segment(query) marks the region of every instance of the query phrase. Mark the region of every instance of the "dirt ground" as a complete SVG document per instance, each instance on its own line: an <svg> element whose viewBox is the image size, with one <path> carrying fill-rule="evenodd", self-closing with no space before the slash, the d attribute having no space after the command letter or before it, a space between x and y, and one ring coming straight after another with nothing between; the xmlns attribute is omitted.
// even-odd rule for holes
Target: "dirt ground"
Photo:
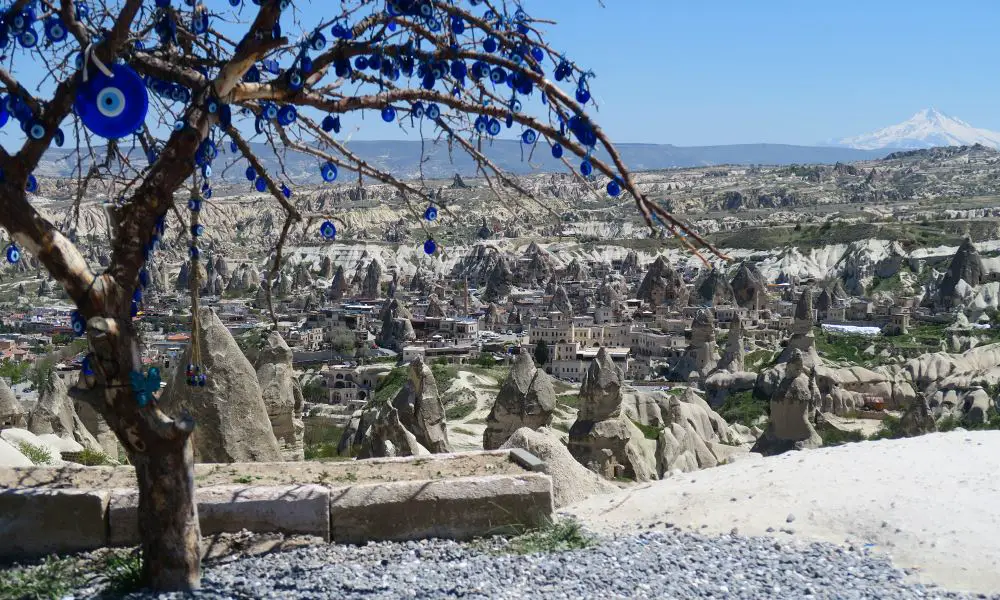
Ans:
<svg viewBox="0 0 1000 600"><path fill-rule="evenodd" d="M480 452L400 459L375 459L362 461L261 463L197 464L195 470L196 485L200 487L216 485L251 484L255 485L322 484L341 486L359 483L372 483L417 480L430 480L473 476L515 474L525 472L522 468L510 460L506 452L494 453ZM133 467L97 467L67 466L58 467L0 468L0 489L16 487L40 487L94 489L126 488L135 487L135 476Z"/></svg>

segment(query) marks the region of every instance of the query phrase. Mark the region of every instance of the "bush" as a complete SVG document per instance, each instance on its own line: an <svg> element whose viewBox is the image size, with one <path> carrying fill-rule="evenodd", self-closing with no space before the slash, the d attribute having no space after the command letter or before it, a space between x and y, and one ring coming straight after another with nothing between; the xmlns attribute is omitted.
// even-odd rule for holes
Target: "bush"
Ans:
<svg viewBox="0 0 1000 600"><path fill-rule="evenodd" d="M519 554L552 553L588 548L594 544L595 540L584 532L579 522L571 519L564 519L539 530L526 533L511 539L507 549L511 552Z"/></svg>
<svg viewBox="0 0 1000 600"><path fill-rule="evenodd" d="M487 368L492 368L496 366L497 362L493 355L489 353L482 353L474 359L470 364L474 365Z"/></svg>
<svg viewBox="0 0 1000 600"><path fill-rule="evenodd" d="M114 466L119 463L102 451L86 448L78 454L74 462L78 463L85 466Z"/></svg>
<svg viewBox="0 0 1000 600"><path fill-rule="evenodd" d="M106 593L118 596L128 594L141 588L142 578L142 560L138 551L114 550L104 560L103 573L108 582Z"/></svg>
<svg viewBox="0 0 1000 600"><path fill-rule="evenodd" d="M821 427L818 432L822 439L824 446L838 446L848 443L865 441L867 439L865 435L858 431L845 431L829 426Z"/></svg>
<svg viewBox="0 0 1000 600"><path fill-rule="evenodd" d="M632 420L632 422L643 434L646 439L654 440L658 439L661 428L645 425L639 422Z"/></svg>
<svg viewBox="0 0 1000 600"><path fill-rule="evenodd" d="M729 394L717 413L730 423L738 423L749 427L753 425L762 417L769 416L769 402L761 398L755 398L750 390Z"/></svg>
<svg viewBox="0 0 1000 600"><path fill-rule="evenodd" d="M52 463L53 459L52 453L47 447L33 444L29 442L22 441L18 445L19 451L35 465L47 465Z"/></svg>

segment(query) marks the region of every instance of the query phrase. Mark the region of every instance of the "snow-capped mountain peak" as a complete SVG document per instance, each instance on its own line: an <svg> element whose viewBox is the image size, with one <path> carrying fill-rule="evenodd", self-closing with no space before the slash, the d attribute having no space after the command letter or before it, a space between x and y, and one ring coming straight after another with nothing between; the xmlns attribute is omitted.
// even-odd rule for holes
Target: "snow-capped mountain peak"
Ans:
<svg viewBox="0 0 1000 600"><path fill-rule="evenodd" d="M949 116L933 108L920 110L906 121L863 135L838 140L837 145L868 150L887 148L904 149L915 149L939 146L955 146L980 144L1000 150L1000 133L984 129L976 128L957 118Z"/></svg>

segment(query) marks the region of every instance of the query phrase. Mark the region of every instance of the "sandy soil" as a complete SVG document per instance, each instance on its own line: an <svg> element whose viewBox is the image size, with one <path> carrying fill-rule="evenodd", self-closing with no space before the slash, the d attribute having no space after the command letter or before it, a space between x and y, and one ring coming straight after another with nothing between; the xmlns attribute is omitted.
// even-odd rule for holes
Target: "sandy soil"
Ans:
<svg viewBox="0 0 1000 600"><path fill-rule="evenodd" d="M523 469L509 459L506 453L448 454L406 459L381 459L361 461L269 463L198 464L195 469L196 486L244 484L275 485L302 483L326 484L334 487L354 484L414 480L427 480L482 475L494 475L524 473ZM93 467L68 466L62 467L0 468L0 489L11 487L47 487L93 489L126 488L135 486L134 470L130 467Z"/></svg>
<svg viewBox="0 0 1000 600"><path fill-rule="evenodd" d="M905 439L858 443L832 448L790 453L766 459L757 455L723 466L633 487L614 494L594 497L564 509L598 532L615 533L631 529L664 528L671 524L710 533L738 532L744 535L772 535L786 541L825 541L866 547L889 556L898 567L917 569L916 578L952 589L979 592L1000 592L1000 432L954 432Z"/></svg>

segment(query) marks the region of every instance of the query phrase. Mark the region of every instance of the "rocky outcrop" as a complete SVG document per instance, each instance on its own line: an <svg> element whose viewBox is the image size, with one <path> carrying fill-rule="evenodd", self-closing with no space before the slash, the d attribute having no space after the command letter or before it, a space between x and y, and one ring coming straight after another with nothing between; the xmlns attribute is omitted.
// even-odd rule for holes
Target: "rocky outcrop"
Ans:
<svg viewBox="0 0 1000 600"><path fill-rule="evenodd" d="M557 285L547 308L547 312L558 312L568 318L573 316L573 309L572 304L565 289L562 285Z"/></svg>
<svg viewBox="0 0 1000 600"><path fill-rule="evenodd" d="M739 266L730 284L736 304L742 308L757 309L766 307L768 303L766 280L757 268L755 264L744 261Z"/></svg>
<svg viewBox="0 0 1000 600"><path fill-rule="evenodd" d="M655 305L664 304L675 306L683 306L687 304L689 293L686 285L681 275L676 272L664 256L659 256L650 266L636 291L635 297Z"/></svg>
<svg viewBox="0 0 1000 600"><path fill-rule="evenodd" d="M431 294L428 299L428 306L425 313L426 317L432 317L441 318L446 317L447 311L445 306L436 294Z"/></svg>
<svg viewBox="0 0 1000 600"><path fill-rule="evenodd" d="M655 479L655 448L636 426L623 414L623 374L615 365L606 350L602 348L587 370L580 392L580 407L577 419L570 428L568 448L576 460L592 471L609 478L623 477L640 481Z"/></svg>
<svg viewBox="0 0 1000 600"><path fill-rule="evenodd" d="M60 437L71 439L84 446L96 450L102 450L101 446L84 424L76 412L73 401L69 397L67 388L60 378L53 373L49 373L39 391L38 400L28 415L27 428L31 433L37 435L54 434Z"/></svg>
<svg viewBox="0 0 1000 600"><path fill-rule="evenodd" d="M586 266L575 257L567 266L563 274L564 279L571 281L577 281L589 279L589 272Z"/></svg>
<svg viewBox="0 0 1000 600"><path fill-rule="evenodd" d="M768 427L751 450L769 456L796 449L816 448L822 445L822 440L814 428L812 421L821 401L821 396L817 385L814 371L804 365L804 355L800 350L794 350L785 366L784 377L771 398Z"/></svg>
<svg viewBox="0 0 1000 600"><path fill-rule="evenodd" d="M637 275L640 271L638 254L633 250L629 250L621 264L621 273L626 276Z"/></svg>
<svg viewBox="0 0 1000 600"><path fill-rule="evenodd" d="M381 298L381 291L380 284L382 276L382 267L376 260L372 260L368 265L366 273L360 289L360 294L362 298L371 299Z"/></svg>
<svg viewBox="0 0 1000 600"><path fill-rule="evenodd" d="M382 327L376 339L376 344L382 347L400 351L406 342L417 339L411 321L412 315L397 299L391 298L386 301L381 313Z"/></svg>
<svg viewBox="0 0 1000 600"><path fill-rule="evenodd" d="M543 248L533 241L525 251L524 256L525 260L520 262L516 280L526 285L536 285L549 280L558 269L558 262L549 251Z"/></svg>
<svg viewBox="0 0 1000 600"><path fill-rule="evenodd" d="M183 410L187 410L198 424L197 433L193 436L195 459L200 462L226 463L233 462L274 462L282 459L278 443L274 435L254 368L242 353L234 338L212 309L202 308L200 314L201 325L200 348L202 367L207 374L207 383L204 387L187 386L185 368L177 368L159 403L162 410L170 415L177 415ZM190 343L178 364L185 365L191 363L192 347Z"/></svg>
<svg viewBox="0 0 1000 600"><path fill-rule="evenodd" d="M717 368L731 372L740 372L744 371L745 365L745 348L743 338L743 332L742 319L737 312L730 324L727 336L726 345L722 357L718 363Z"/></svg>
<svg viewBox="0 0 1000 600"><path fill-rule="evenodd" d="M796 306L791 334L786 346L779 357L777 363L784 363L789 360L793 352L797 350L803 353L806 368L811 368L821 363L815 347L815 338L813 331L815 313L813 303L814 290L808 287L802 293Z"/></svg>
<svg viewBox="0 0 1000 600"><path fill-rule="evenodd" d="M360 459L429 455L429 451L418 443L414 434L406 429L401 422L397 409L390 403L382 402L355 413L344 430L338 448L338 453L342 455L351 454L355 455Z"/></svg>
<svg viewBox="0 0 1000 600"><path fill-rule="evenodd" d="M691 339L686 352L677 362L672 374L672 379L680 381L694 381L703 379L716 368L719 358L718 350L715 338L715 330L713 312L708 309L700 309L696 314L692 324Z"/></svg>
<svg viewBox="0 0 1000 600"><path fill-rule="evenodd" d="M256 373L272 430L280 448L284 461L303 461L303 442L304 426L302 418L304 400L300 386L294 375L292 364L293 353L278 332L270 332L263 347L259 352L256 363Z"/></svg>
<svg viewBox="0 0 1000 600"><path fill-rule="evenodd" d="M334 301L341 300L349 295L349 283L346 278L346 274L342 265L339 265L333 275L332 281L328 291L328 298Z"/></svg>
<svg viewBox="0 0 1000 600"><path fill-rule="evenodd" d="M321 260L318 272L318 276L324 279L330 279L334 273L334 269L332 261L329 256L324 256Z"/></svg>
<svg viewBox="0 0 1000 600"><path fill-rule="evenodd" d="M406 429L413 433L418 443L432 453L450 453L446 424L445 411L432 370L418 358L410 363L407 382L393 400L392 405L398 412L400 421Z"/></svg>
<svg viewBox="0 0 1000 600"><path fill-rule="evenodd" d="M963 281L969 286L975 287L981 284L984 278L984 269L981 257L970 238L966 237L954 256L939 286L937 302L941 308L948 309L956 305L963 296L958 290L959 282Z"/></svg>
<svg viewBox="0 0 1000 600"><path fill-rule="evenodd" d="M490 450L498 448L516 431L524 427L535 429L551 425L552 414L556 404L556 396L549 376L543 370L536 368L528 348L522 347L507 378L503 382L494 404L487 418L483 441L483 449Z"/></svg>
<svg viewBox="0 0 1000 600"><path fill-rule="evenodd" d="M735 303L734 291L724 273L717 269L713 269L698 286L696 296L698 305L718 306L731 305ZM692 304L696 303L693 298Z"/></svg>
<svg viewBox="0 0 1000 600"><path fill-rule="evenodd" d="M500 448L505 449L521 448L529 452L543 461L542 471L552 478L554 507L559 508L581 501L593 495L616 492L617 488L578 463L555 435L551 435L551 430L538 431L527 427L516 430Z"/></svg>
<svg viewBox="0 0 1000 600"><path fill-rule="evenodd" d="M514 276L509 267L506 260L500 259L494 266L488 274L485 287L481 297L485 302L497 302L504 301L510 294L513 286Z"/></svg>
<svg viewBox="0 0 1000 600"><path fill-rule="evenodd" d="M25 428L27 424L28 412L17 399L14 393L6 383L4 379L0 377L0 429L9 428Z"/></svg>

